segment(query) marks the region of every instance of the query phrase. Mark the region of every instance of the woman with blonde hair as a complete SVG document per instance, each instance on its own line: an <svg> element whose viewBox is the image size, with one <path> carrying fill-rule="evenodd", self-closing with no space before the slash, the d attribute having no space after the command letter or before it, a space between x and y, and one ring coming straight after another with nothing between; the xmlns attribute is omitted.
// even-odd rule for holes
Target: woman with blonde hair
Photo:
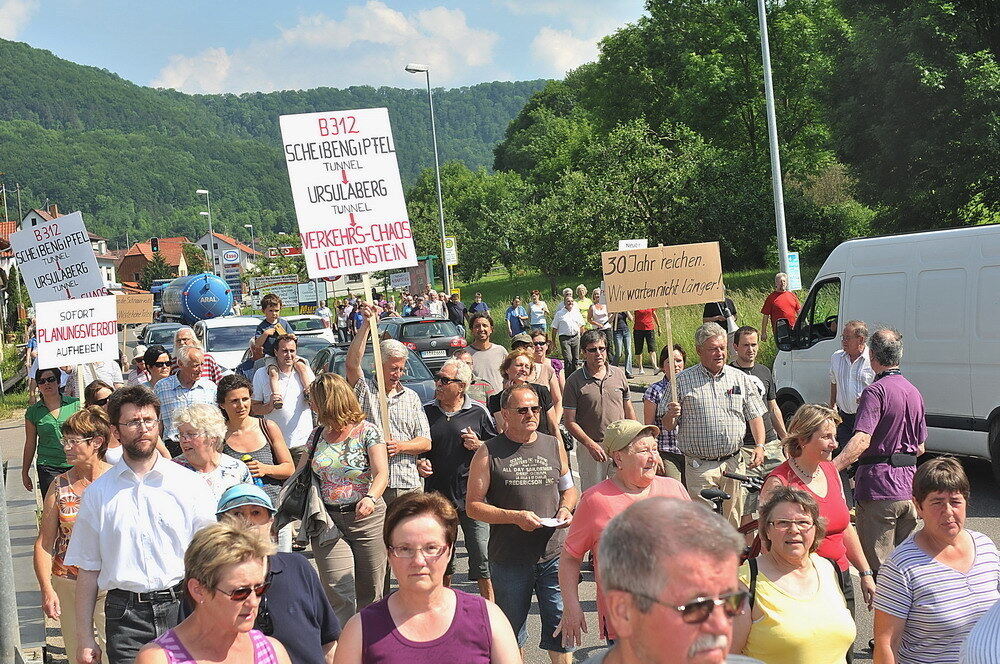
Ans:
<svg viewBox="0 0 1000 664"><path fill-rule="evenodd" d="M176 412L173 419L177 426L179 442L182 454L172 459L177 463L198 473L203 477L216 500L230 487L242 483L252 484L254 479L246 464L242 461L222 453L227 428L219 407L207 404L192 404Z"/></svg>
<svg viewBox="0 0 1000 664"><path fill-rule="evenodd" d="M378 427L367 421L353 390L344 378L334 373L323 373L310 386L310 403L319 424L308 437L299 468L306 467L315 474L326 511L339 532L332 537L324 533L312 539L311 544L321 581L342 625L359 610L381 599L387 562L385 546L381 538L386 506L382 496L388 484L388 460L386 444ZM347 541L353 553L353 569L345 569L334 549L341 538ZM354 578L356 598L340 594L338 587L344 578L352 574Z"/></svg>
<svg viewBox="0 0 1000 664"><path fill-rule="evenodd" d="M44 499L39 531L34 548L33 562L41 593L43 611L49 619L59 619L66 652L75 654L78 642L76 623L76 583L78 568L63 563L83 495L88 486L111 467L102 460L110 438L108 414L100 407L95 405L74 413L61 426L62 444L70 470L55 477ZM105 652L104 595L102 591L96 604L95 620L101 652Z"/></svg>
<svg viewBox="0 0 1000 664"><path fill-rule="evenodd" d="M772 471L764 483L760 496L760 504L767 502L775 490L783 486L801 489L810 495L817 503L820 515L826 520L826 534L817 551L818 555L829 559L835 563L839 571L840 581L848 606L853 615L855 602L848 564L853 565L858 572L864 602L871 611L875 588L872 572L861 547L856 530L851 521L839 474L831 460L831 455L837 449L836 430L841 419L836 411L822 405L806 404L799 408L789 424L784 442L787 460Z"/></svg>
<svg viewBox="0 0 1000 664"><path fill-rule="evenodd" d="M262 599L270 584L267 572L266 558L273 553L273 546L262 538L255 529L239 524L222 522L197 531L184 556L185 570L184 588L195 608L185 620L144 647L135 660L136 664L195 664L199 662L252 662L256 664L290 664L289 656L281 643L253 628Z"/></svg>

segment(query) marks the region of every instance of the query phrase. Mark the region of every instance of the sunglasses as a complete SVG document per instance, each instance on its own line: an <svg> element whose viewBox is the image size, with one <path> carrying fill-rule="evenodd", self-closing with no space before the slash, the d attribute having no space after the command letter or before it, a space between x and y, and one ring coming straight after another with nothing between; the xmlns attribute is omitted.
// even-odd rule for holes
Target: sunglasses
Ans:
<svg viewBox="0 0 1000 664"><path fill-rule="evenodd" d="M537 347L540 347L548 345L548 341L536 341L532 343L534 344L533 345Z"/></svg>
<svg viewBox="0 0 1000 664"><path fill-rule="evenodd" d="M667 603L653 597L644 594L632 592L630 593L679 612L683 621L688 624L699 624L707 621L715 608L721 606L727 618L733 618L743 611L749 595L747 591L738 591L711 598L700 597L686 604L679 606Z"/></svg>
<svg viewBox="0 0 1000 664"><path fill-rule="evenodd" d="M43 385L51 383L56 383L59 379L55 377L51 376L50 377L38 379L36 382L39 385Z"/></svg>
<svg viewBox="0 0 1000 664"><path fill-rule="evenodd" d="M592 347L587 349L586 347L585 352L590 353L607 353L607 347Z"/></svg>
<svg viewBox="0 0 1000 664"><path fill-rule="evenodd" d="M518 414L523 415L527 415L529 412L536 415L540 413L542 409L541 406L534 406L520 407L515 409Z"/></svg>
<svg viewBox="0 0 1000 664"><path fill-rule="evenodd" d="M110 397L104 397L104 398L93 401L94 405L103 406L105 406L108 402Z"/></svg>
<svg viewBox="0 0 1000 664"><path fill-rule="evenodd" d="M265 582L251 586L242 586L237 588L230 592L227 592L219 588L216 588L217 591L225 595L229 596L232 601L237 602L244 601L249 598L252 593L259 597L263 597L271 584L270 576Z"/></svg>
<svg viewBox="0 0 1000 664"><path fill-rule="evenodd" d="M168 361L162 362L159 361L155 362L148 363L148 366L156 367L160 368L167 367L172 365L172 361Z"/></svg>
<svg viewBox="0 0 1000 664"><path fill-rule="evenodd" d="M451 378L444 376L440 374L435 374L434 379L435 381L446 385L448 384L459 383L464 382L460 379L456 378Z"/></svg>

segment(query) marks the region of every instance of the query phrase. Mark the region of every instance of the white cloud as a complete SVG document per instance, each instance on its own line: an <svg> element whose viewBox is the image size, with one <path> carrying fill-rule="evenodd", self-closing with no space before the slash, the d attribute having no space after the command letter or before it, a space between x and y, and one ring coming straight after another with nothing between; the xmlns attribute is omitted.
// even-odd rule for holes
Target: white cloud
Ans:
<svg viewBox="0 0 1000 664"><path fill-rule="evenodd" d="M561 75L582 64L595 60L598 54L597 38L591 39L583 39L575 37L569 30L557 30L547 27L543 27L532 42L532 52L535 58L539 62L555 75Z"/></svg>
<svg viewBox="0 0 1000 664"><path fill-rule="evenodd" d="M27 25L39 7L39 0L6 0L0 4L0 38L14 40Z"/></svg>
<svg viewBox="0 0 1000 664"><path fill-rule="evenodd" d="M619 28L625 23L637 19L644 11L644 0L494 0L499 2L515 15L538 15L556 17L565 21L576 35L599 38Z"/></svg>
<svg viewBox="0 0 1000 664"><path fill-rule="evenodd" d="M310 88L318 86L381 85L419 85L412 75L402 72L406 62L420 62L430 65L433 85L445 85L457 79L469 80L469 69L483 69L493 64L498 35L491 31L470 26L463 11L440 6L407 14L391 8L380 0L370 0L366 3L348 6L339 18L318 14L301 17L293 27L281 29L275 38L252 43L240 49L211 48L193 56L174 55L151 85L205 93Z"/></svg>

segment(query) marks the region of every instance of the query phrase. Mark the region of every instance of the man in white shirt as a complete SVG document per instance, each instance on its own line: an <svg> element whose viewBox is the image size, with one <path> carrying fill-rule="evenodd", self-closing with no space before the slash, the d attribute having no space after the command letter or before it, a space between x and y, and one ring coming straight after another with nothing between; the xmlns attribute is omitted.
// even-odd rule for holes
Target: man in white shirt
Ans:
<svg viewBox="0 0 1000 664"><path fill-rule="evenodd" d="M326 329L331 329L332 325L331 323L332 313L331 309L327 306L327 302L324 299L314 313L321 318Z"/></svg>
<svg viewBox="0 0 1000 664"><path fill-rule="evenodd" d="M864 388L874 381L875 373L871 365L867 342L870 333L864 321L851 320L844 325L841 336L842 349L832 354L829 374L831 386L829 407L836 409L842 420L838 426L836 436L838 444L838 455L854 434L854 428L859 399ZM849 506L853 506L853 495L851 489L852 470L841 471L841 478Z"/></svg>
<svg viewBox="0 0 1000 664"><path fill-rule="evenodd" d="M552 346L556 345L557 336L565 364L565 372L567 376L577 369L580 364L580 337L586 324L581 313L577 307L572 294L564 294L564 306L558 309L554 316L552 327Z"/></svg>
<svg viewBox="0 0 1000 664"><path fill-rule="evenodd" d="M302 384L295 369L295 363L298 359L297 352L297 338L289 333L278 338L275 347L275 357L280 393L273 393L266 366L256 370L253 379L253 390L252 413L274 422L280 429L296 465L304 449L304 445L313 427L312 415L306 396L307 385ZM307 376L313 376L310 369Z"/></svg>
<svg viewBox="0 0 1000 664"><path fill-rule="evenodd" d="M184 574L184 553L196 530L215 522L214 501L206 483L196 474L160 456L155 449L159 433L159 402L149 389L142 386L129 386L114 393L108 403L109 417L123 447L123 459L91 484L84 495L65 558L66 564L79 567L76 595L76 616L79 641L77 653L69 655L81 664L98 664L102 655L93 635L93 623L98 590L107 591L105 603L107 654L110 664L132 664L141 647L177 624Z"/></svg>

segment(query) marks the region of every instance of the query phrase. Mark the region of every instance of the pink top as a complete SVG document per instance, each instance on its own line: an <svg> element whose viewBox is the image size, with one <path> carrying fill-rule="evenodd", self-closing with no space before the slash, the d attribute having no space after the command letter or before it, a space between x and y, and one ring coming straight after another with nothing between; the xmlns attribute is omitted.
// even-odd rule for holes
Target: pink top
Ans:
<svg viewBox="0 0 1000 664"><path fill-rule="evenodd" d="M584 492L571 524L564 545L566 552L578 559L582 560L586 552L590 550L596 576L598 566L598 544L604 528L611 519L642 498L623 491L609 478ZM680 482L671 478L655 476L646 497L663 497L690 500L687 490ZM605 605L600 582L598 577L597 606L601 638L615 639L616 635L612 632L605 619Z"/></svg>
<svg viewBox="0 0 1000 664"><path fill-rule="evenodd" d="M769 477L777 477L783 485L802 490L812 496L817 502L820 516L826 519L826 535L815 553L835 562L841 571L846 571L849 565L843 533L850 524L850 514L842 491L838 473L832 462L822 461L819 466L823 471L827 481L826 497L820 497L807 487L791 467L787 460L770 472Z"/></svg>
<svg viewBox="0 0 1000 664"><path fill-rule="evenodd" d="M170 629L153 641L164 650L169 664L195 664L196 661L176 635L174 629ZM278 659L273 646L267 637L260 631L252 629L248 632L253 646L254 664L278 664Z"/></svg>

